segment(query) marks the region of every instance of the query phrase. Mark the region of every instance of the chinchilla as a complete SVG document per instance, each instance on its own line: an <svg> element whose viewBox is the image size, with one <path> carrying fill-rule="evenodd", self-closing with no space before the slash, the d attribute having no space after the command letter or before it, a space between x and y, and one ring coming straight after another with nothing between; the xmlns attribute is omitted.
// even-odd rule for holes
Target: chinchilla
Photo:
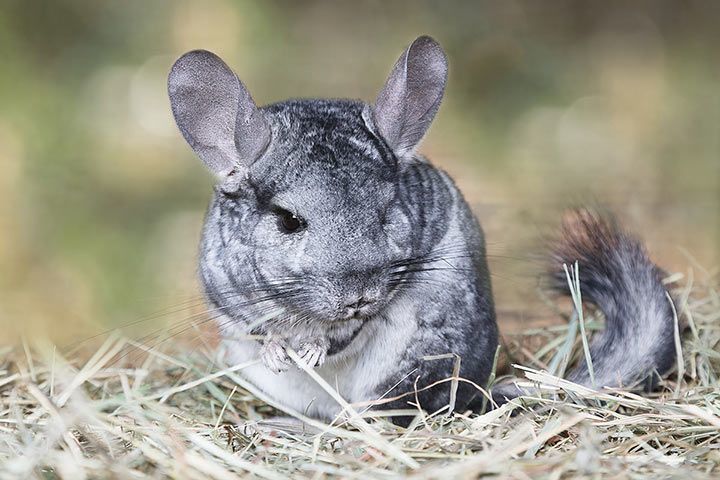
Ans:
<svg viewBox="0 0 720 480"><path fill-rule="evenodd" d="M202 285L222 333L227 361L252 365L240 371L244 377L280 405L320 418L331 419L342 410L336 401L289 358L290 349L352 404L378 401L382 410L420 408L433 412L452 404L456 410L479 410L499 343L483 231L451 177L416 152L440 105L447 79L447 60L442 48L428 36L417 38L399 58L374 103L352 100L289 100L258 108L243 83L219 57L207 51L190 51L177 60L169 75L169 96L176 123L190 146L218 179L203 230L199 262ZM605 311L608 327L604 335L597 335L591 347L596 385L609 386L639 381L672 365L672 317L657 268L650 262L639 243L606 220L582 209L569 215L561 241L552 258L555 278L563 263L578 261L585 297ZM590 383L587 367L581 364L570 378L580 383ZM499 388L498 401L523 392Z"/></svg>

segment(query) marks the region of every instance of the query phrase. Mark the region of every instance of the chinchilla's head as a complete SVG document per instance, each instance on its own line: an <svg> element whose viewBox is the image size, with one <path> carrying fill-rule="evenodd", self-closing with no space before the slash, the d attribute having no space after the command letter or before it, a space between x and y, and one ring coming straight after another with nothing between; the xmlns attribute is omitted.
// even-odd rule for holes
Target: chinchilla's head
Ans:
<svg viewBox="0 0 720 480"><path fill-rule="evenodd" d="M416 39L398 60L374 104L345 100L294 100L258 108L240 80L222 60L208 51L192 51L182 56L173 66L169 79L169 94L175 119L185 139L217 178L216 193L206 220L200 269L208 296L217 304L230 305L238 298L270 299L287 311L309 320L333 321L370 316L384 306L397 284L398 263L415 255L420 207L406 204L402 189L408 187L402 171L416 161L413 151L428 128L441 102L447 75L446 57L438 44L427 36Z"/></svg>

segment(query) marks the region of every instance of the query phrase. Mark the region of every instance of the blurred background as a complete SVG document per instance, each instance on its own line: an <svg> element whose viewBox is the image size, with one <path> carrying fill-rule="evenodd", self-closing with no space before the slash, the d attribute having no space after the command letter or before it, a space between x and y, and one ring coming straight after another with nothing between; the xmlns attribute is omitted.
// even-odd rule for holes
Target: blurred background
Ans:
<svg viewBox="0 0 720 480"><path fill-rule="evenodd" d="M292 97L350 97L372 100L397 57L418 34L432 34L447 50L451 67L446 99L421 151L454 176L485 225L502 331L510 331L542 314L535 292L543 237L557 225L562 208L583 203L607 206L646 240L653 257L669 270L706 276L716 274L720 241L720 14L719 2L629 2L439 1L144 1L104 2L69 0L46 2L5 0L0 9L0 319L5 343L20 325L38 328L62 342L80 339L108 328L136 323L140 331L179 320L184 309L197 308L196 250L204 211L213 182L181 137L173 123L166 94L166 75L174 59L189 49L203 48L215 51L233 67L261 105ZM144 320L151 312L179 306L180 312Z"/></svg>

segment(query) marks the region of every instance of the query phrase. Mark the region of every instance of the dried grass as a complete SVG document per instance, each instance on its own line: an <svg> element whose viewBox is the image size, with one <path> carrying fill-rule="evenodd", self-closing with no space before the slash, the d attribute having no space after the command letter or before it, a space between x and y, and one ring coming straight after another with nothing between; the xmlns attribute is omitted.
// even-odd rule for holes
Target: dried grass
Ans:
<svg viewBox="0 0 720 480"><path fill-rule="evenodd" d="M695 282L691 276L674 276L685 284L675 292L680 315L687 327L676 347L682 350L684 361L657 394L642 396L622 390L595 392L560 379L566 365L584 353L575 316L567 326L532 331L511 337L508 343L525 381L560 394L518 400L483 415L420 414L409 404L408 409L418 417L407 430L390 424L383 412L369 413L346 403L328 384L323 385L350 413L349 420L328 425L292 411L277 412L268 399L237 375L246 365L219 368L210 349L186 349L178 342L162 342L162 348L147 348L142 364L122 353L129 347L138 353L138 344L114 334L90 353L77 352L67 359L51 346L38 341L0 350L0 478L148 478L229 479L247 475L270 479L343 477L348 478L475 478L486 474L507 478L704 478L720 476L720 352L720 295L711 274L705 283ZM598 320L586 312L582 326L590 331L598 327Z"/></svg>

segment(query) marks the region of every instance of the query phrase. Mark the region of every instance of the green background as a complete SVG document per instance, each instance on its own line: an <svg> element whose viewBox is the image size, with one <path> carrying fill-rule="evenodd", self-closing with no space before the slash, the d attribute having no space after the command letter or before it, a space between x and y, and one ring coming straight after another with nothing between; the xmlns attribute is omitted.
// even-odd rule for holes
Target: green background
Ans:
<svg viewBox="0 0 720 480"><path fill-rule="evenodd" d="M446 48L451 64L446 100L421 150L454 176L485 224L501 318L532 318L534 290L543 236L554 228L563 207L585 203L608 206L647 241L654 258L669 269L711 276L718 261L720 186L720 2L602 2L468 1L358 2L134 1L112 2L60 0L51 2L3 1L0 11L0 317L9 327L30 326L65 340L83 338L98 330L135 322L154 310L177 306L177 312L137 323L136 329L176 322L198 309L195 258L200 225L213 182L174 127L165 91L166 75L174 59L188 49L205 48L217 52L234 68L260 105L292 97L350 97L372 100L396 58L417 35L431 34Z"/></svg>

